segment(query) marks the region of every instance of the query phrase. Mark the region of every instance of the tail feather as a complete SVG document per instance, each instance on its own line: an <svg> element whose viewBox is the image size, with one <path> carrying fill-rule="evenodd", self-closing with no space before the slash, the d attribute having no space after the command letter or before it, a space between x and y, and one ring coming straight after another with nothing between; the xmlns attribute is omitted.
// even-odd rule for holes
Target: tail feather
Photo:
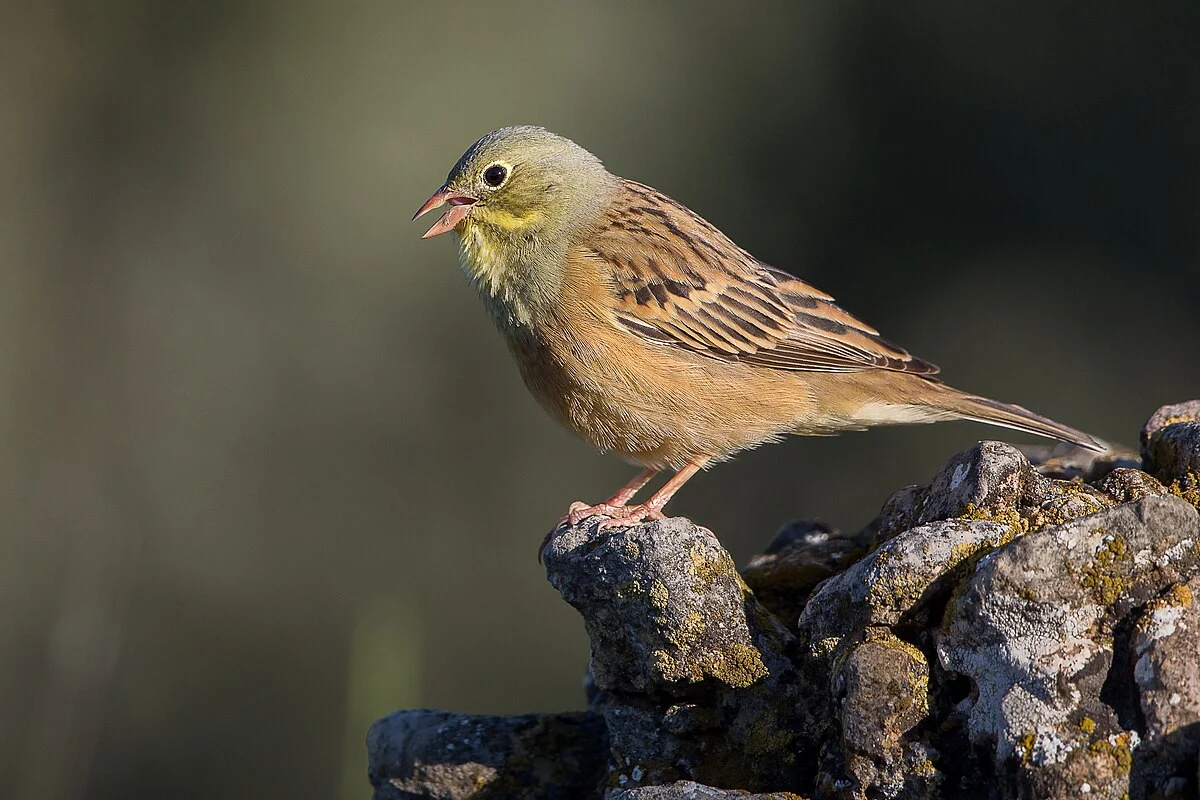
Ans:
<svg viewBox="0 0 1200 800"><path fill-rule="evenodd" d="M1108 443L1081 431L1037 414L1019 406L955 391L953 398L947 398L944 408L960 418L1007 428L1056 439L1099 452L1104 452L1112 449Z"/></svg>

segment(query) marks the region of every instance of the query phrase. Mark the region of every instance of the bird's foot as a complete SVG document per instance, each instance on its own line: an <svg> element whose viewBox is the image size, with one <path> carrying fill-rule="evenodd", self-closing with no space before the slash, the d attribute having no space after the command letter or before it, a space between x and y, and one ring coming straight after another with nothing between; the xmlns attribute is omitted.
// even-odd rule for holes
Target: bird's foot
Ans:
<svg viewBox="0 0 1200 800"><path fill-rule="evenodd" d="M600 522L597 529L601 530L631 526L647 520L657 520L665 518L660 505L650 502L637 505L622 507L614 514L605 514L608 518Z"/></svg>
<svg viewBox="0 0 1200 800"><path fill-rule="evenodd" d="M589 505L580 501L576 501L569 506L568 513L559 520L558 528L568 524L574 526L586 519L595 516L616 517L627 511L626 505L616 505L606 502L593 505Z"/></svg>
<svg viewBox="0 0 1200 800"><path fill-rule="evenodd" d="M660 505L650 502L634 506L616 505L607 502L594 505L589 505L577 500L568 508L568 513L561 517L555 527L546 534L538 548L537 557L540 565L545 550L556 533L566 526L574 526L587 519L597 516L606 517L598 523L596 530L603 530L630 526L646 520L664 519Z"/></svg>
<svg viewBox="0 0 1200 800"><path fill-rule="evenodd" d="M581 501L575 501L569 506L568 513L561 517L555 527L546 534L539 546L537 553L538 562L540 565L545 550L555 533L567 526L573 526L593 516L616 517L627 511L626 507L622 505L615 505L607 502L594 505L589 505Z"/></svg>

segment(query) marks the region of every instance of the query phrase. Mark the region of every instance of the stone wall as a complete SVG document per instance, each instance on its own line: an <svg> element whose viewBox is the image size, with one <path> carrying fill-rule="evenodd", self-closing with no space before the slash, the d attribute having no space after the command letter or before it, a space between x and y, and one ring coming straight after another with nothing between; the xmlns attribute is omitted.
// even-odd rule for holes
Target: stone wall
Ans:
<svg viewBox="0 0 1200 800"><path fill-rule="evenodd" d="M740 572L714 535L682 517L604 532L592 520L557 531L544 552L549 581L582 616L592 646L587 712L513 717L479 717L423 710L397 712L375 723L369 735L370 777L377 798L640 798L837 798L1197 798L1200 709L1200 401L1161 408L1142 431L1141 455L1028 457L1010 445L985 441L951 459L929 485L897 490L868 529L848 536L815 523L793 522Z"/></svg>

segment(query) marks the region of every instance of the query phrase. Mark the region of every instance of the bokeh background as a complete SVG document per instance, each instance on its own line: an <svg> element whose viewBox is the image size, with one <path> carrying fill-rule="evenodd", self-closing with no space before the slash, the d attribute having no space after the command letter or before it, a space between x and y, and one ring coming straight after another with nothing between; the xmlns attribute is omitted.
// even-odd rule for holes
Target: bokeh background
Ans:
<svg viewBox="0 0 1200 800"><path fill-rule="evenodd" d="M1134 444L1141 421L1160 404L1200 396L1200 7L1194 3L903 3L651 4L117 0L5 5L0 25L0 795L19 799L367 797L363 736L370 721L400 706L502 713L582 708L586 642L578 618L544 581L535 546L572 499L601 499L632 473L557 429L526 395L502 345L457 269L451 237L422 242L409 217L474 138L502 124L541 123L594 149L614 171L656 185L699 211L764 260L805 277L942 369L953 384L1026 405L1107 438ZM742 562L791 517L819 517L848 530L866 524L895 487L926 481L946 458L982 436L1018 437L957 424L790 442L749 454L693 481L672 507L709 525Z"/></svg>

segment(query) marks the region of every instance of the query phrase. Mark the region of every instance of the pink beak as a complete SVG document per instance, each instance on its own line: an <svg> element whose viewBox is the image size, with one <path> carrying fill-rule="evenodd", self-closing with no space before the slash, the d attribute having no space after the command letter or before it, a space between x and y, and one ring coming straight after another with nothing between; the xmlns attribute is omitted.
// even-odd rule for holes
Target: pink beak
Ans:
<svg viewBox="0 0 1200 800"><path fill-rule="evenodd" d="M451 206L442 216L421 238L425 239L445 233L455 228L469 213L473 204L478 203L478 198L452 191L443 185L421 206L413 217L414 221L421 216L435 209L447 204Z"/></svg>

